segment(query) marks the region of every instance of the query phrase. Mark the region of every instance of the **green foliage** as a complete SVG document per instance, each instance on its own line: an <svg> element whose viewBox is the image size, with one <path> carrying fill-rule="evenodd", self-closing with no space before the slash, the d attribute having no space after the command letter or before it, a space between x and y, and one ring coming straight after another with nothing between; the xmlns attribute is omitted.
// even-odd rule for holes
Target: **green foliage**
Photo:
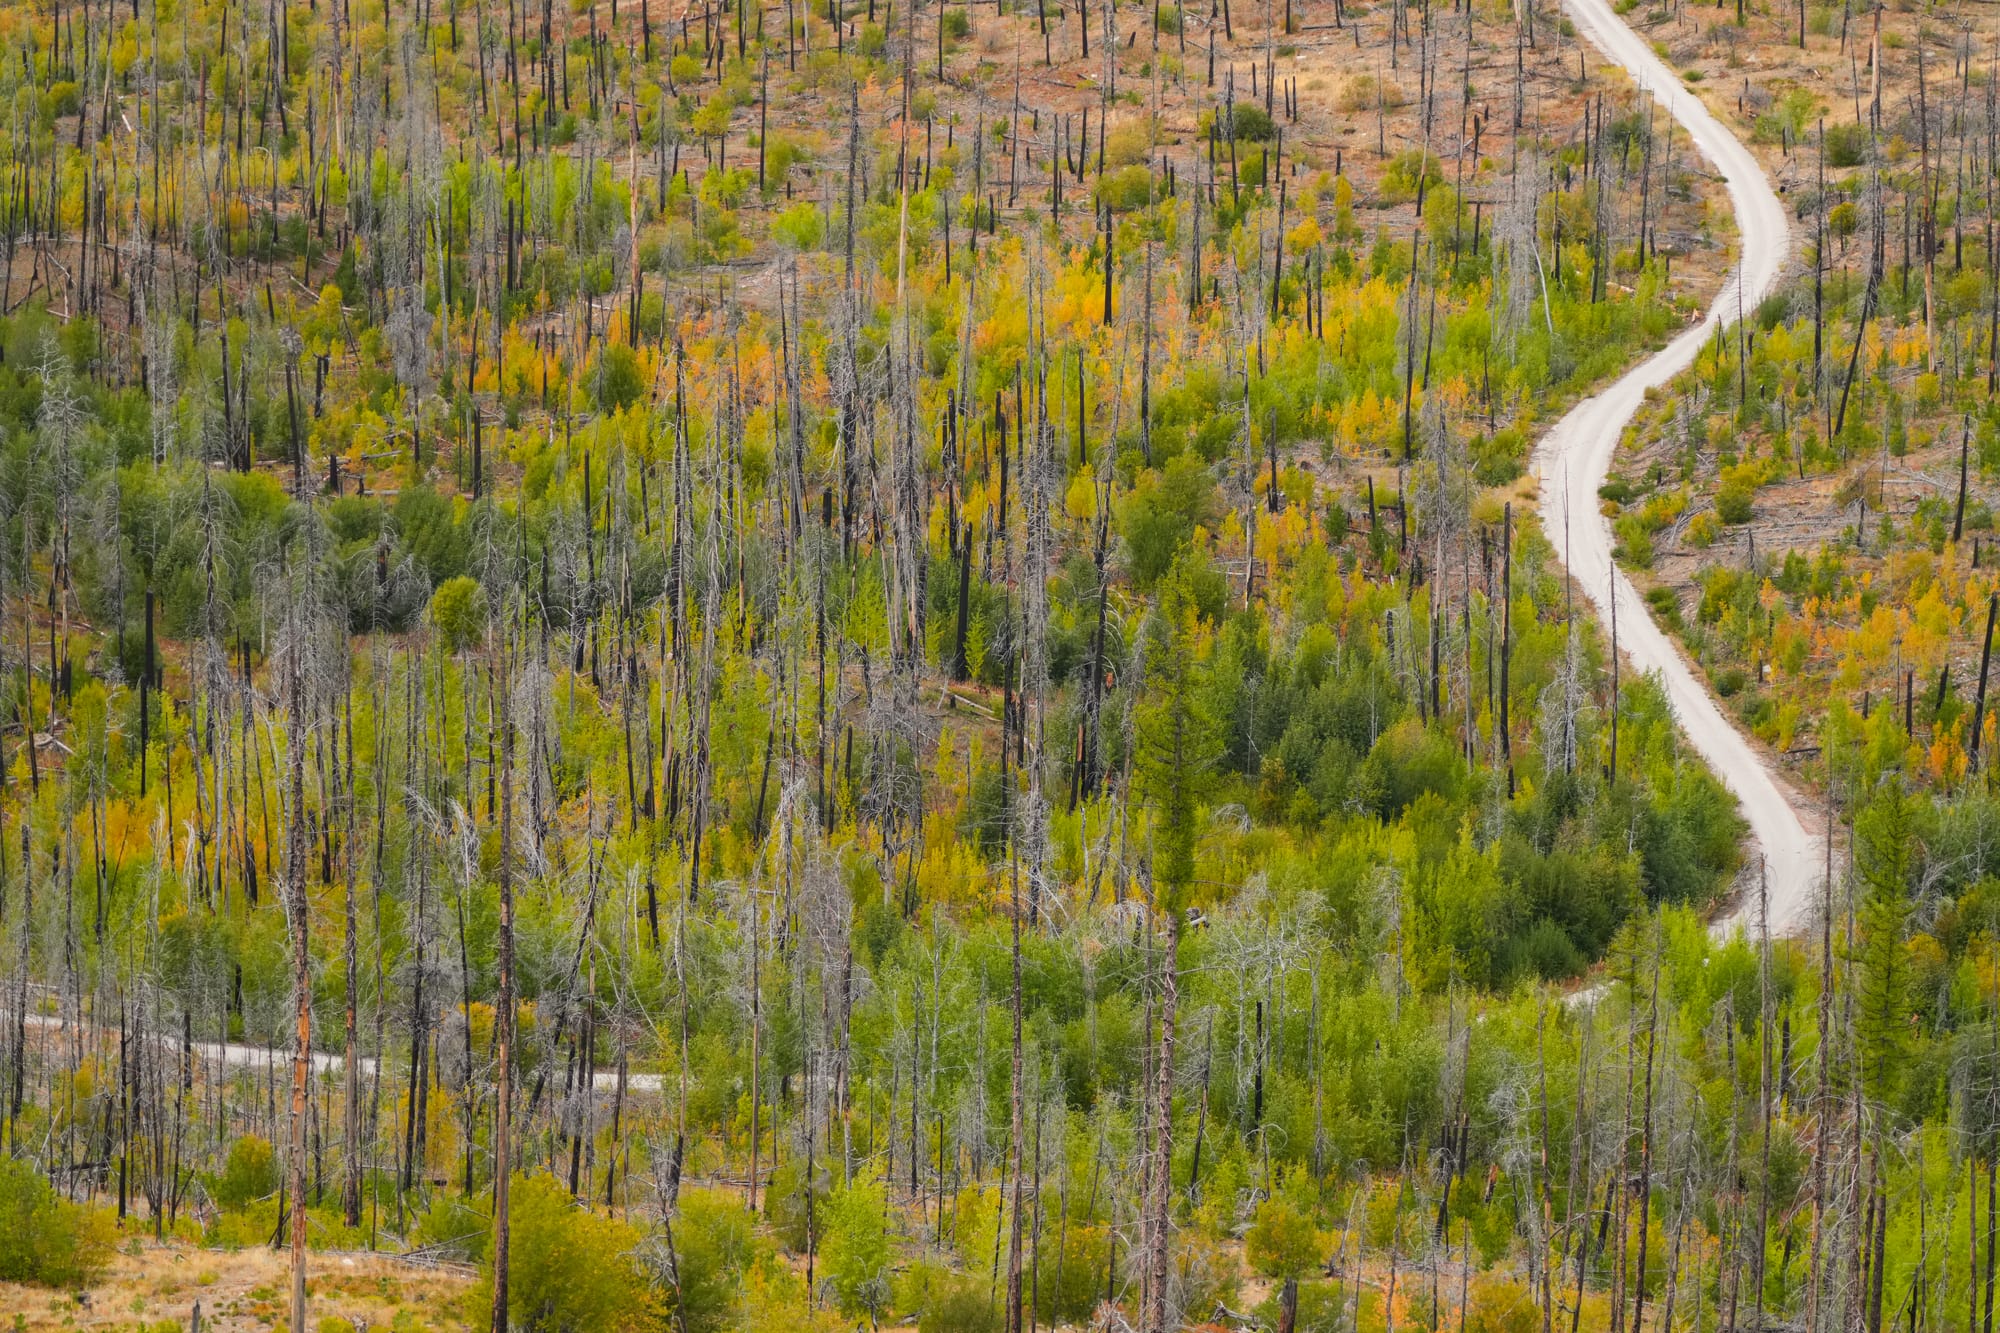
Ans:
<svg viewBox="0 0 2000 1333"><path fill-rule="evenodd" d="M596 394L599 407L608 412L621 411L639 402L646 391L637 354L628 343L613 343L600 352L596 385Z"/></svg>
<svg viewBox="0 0 2000 1333"><path fill-rule="evenodd" d="M1414 200L1420 188L1426 189L1443 183L1445 179L1441 162L1435 155L1414 148L1395 155L1384 171L1381 188L1384 199L1395 204Z"/></svg>
<svg viewBox="0 0 2000 1333"><path fill-rule="evenodd" d="M475 579L461 575L447 580L439 585L431 599L430 618L448 650L454 654L462 653L484 641L487 622L486 592Z"/></svg>
<svg viewBox="0 0 2000 1333"><path fill-rule="evenodd" d="M641 1236L632 1225L581 1208L548 1174L516 1175L510 1191L509 1314L513 1326L541 1333L632 1333L658 1326L658 1301L633 1257ZM493 1301L490 1256L478 1284L467 1299L467 1318L482 1322Z"/></svg>
<svg viewBox="0 0 2000 1333"><path fill-rule="evenodd" d="M1715 497L1716 511L1724 523L1734 525L1748 522L1753 516L1754 486L1748 479L1740 478L1728 482L1717 491Z"/></svg>
<svg viewBox="0 0 2000 1333"><path fill-rule="evenodd" d="M1724 885L1739 860L1739 844L1745 825L1726 789L1710 773L1682 768L1658 785L1659 796L1646 812L1636 839L1647 892L1656 901L1686 904L1702 904Z"/></svg>
<svg viewBox="0 0 2000 1333"><path fill-rule="evenodd" d="M1198 807L1218 755L1216 727L1203 692L1207 666L1201 657L1201 630L1187 566L1182 565L1162 585L1144 649L1149 693L1137 712L1138 749L1135 779L1153 813L1154 871L1162 890L1161 907L1169 913L1179 913L1193 884Z"/></svg>
<svg viewBox="0 0 2000 1333"><path fill-rule="evenodd" d="M1259 1203L1254 1221L1245 1238L1247 1260L1255 1271L1272 1278L1298 1277L1317 1268L1324 1261L1327 1248L1311 1218L1286 1197L1278 1195Z"/></svg>
<svg viewBox="0 0 2000 1333"><path fill-rule="evenodd" d="M1465 1325L1468 1333L1533 1333L1543 1325L1533 1289L1519 1279L1496 1273L1483 1273L1472 1279Z"/></svg>
<svg viewBox="0 0 2000 1333"><path fill-rule="evenodd" d="M1855 820L1855 868L1864 888L1859 946L1858 1023L1865 1075L1877 1095L1887 1094L1901 1081L1908 1033L1910 965L1903 937L1910 913L1911 876L1914 870L1918 811L1899 777L1887 779Z"/></svg>
<svg viewBox="0 0 2000 1333"><path fill-rule="evenodd" d="M402 541L433 586L466 573L470 562L471 548L470 534L461 523L452 503L429 486L416 486L403 490L392 509L393 522Z"/></svg>
<svg viewBox="0 0 2000 1333"><path fill-rule="evenodd" d="M867 1315L871 1320L889 1304L892 1253L887 1225L885 1190L880 1180L864 1177L833 1194L824 1204L822 1257L825 1274L842 1309L852 1315Z"/></svg>
<svg viewBox="0 0 2000 1333"><path fill-rule="evenodd" d="M239 1209L274 1194L278 1187L278 1168L273 1147L266 1139L254 1134L245 1134L232 1141L223 1172L210 1184L210 1192L218 1206L226 1210Z"/></svg>
<svg viewBox="0 0 2000 1333"><path fill-rule="evenodd" d="M975 1278L955 1276L927 1266L920 1266L920 1271L913 1272L902 1302L915 1313L918 1333L1001 1333L1006 1323L1004 1310L993 1298L989 1286Z"/></svg>
<svg viewBox="0 0 2000 1333"><path fill-rule="evenodd" d="M1271 116L1255 102L1238 100L1234 103L1231 113L1231 126L1236 139L1262 143L1271 140L1275 134L1275 128Z"/></svg>
<svg viewBox="0 0 2000 1333"><path fill-rule="evenodd" d="M801 201L785 209L772 223L773 238L793 251L804 252L818 249L824 243L827 227L825 214L818 205L809 201Z"/></svg>
<svg viewBox="0 0 2000 1333"><path fill-rule="evenodd" d="M1860 166L1865 160L1869 144L1869 134L1866 126L1858 122L1826 126L1824 144L1827 166L1841 169Z"/></svg>
<svg viewBox="0 0 2000 1333"><path fill-rule="evenodd" d="M64 1288L88 1287L105 1272L111 1262L113 1230L109 1221L101 1212L60 1199L47 1179L26 1162L17 1158L0 1157L0 1281Z"/></svg>
<svg viewBox="0 0 2000 1333"><path fill-rule="evenodd" d="M480 1262L488 1252L491 1240L491 1217L484 1207L457 1194L441 1193L432 1196L428 1204L414 1219L409 1232L410 1246L463 1262Z"/></svg>
<svg viewBox="0 0 2000 1333"><path fill-rule="evenodd" d="M1194 538L1197 529L1215 521L1217 500L1214 484L1201 459L1182 453L1167 461L1163 471L1146 471L1124 501L1119 517L1132 575L1141 588L1150 588L1166 574Z"/></svg>
<svg viewBox="0 0 2000 1333"><path fill-rule="evenodd" d="M1152 201L1153 193L1152 172L1144 165L1134 165L1117 169L1100 177L1096 186L1099 203L1119 212L1129 212L1143 207Z"/></svg>
<svg viewBox="0 0 2000 1333"><path fill-rule="evenodd" d="M690 1333L715 1333L732 1326L746 1270L758 1253L752 1229L753 1219L736 1198L719 1190L683 1189L674 1232L677 1286L671 1301L671 1318Z"/></svg>

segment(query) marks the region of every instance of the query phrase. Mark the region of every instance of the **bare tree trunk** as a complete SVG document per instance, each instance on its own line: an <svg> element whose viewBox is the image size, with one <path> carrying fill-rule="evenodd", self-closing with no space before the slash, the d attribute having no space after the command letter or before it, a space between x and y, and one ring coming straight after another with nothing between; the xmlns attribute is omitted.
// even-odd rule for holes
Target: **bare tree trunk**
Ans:
<svg viewBox="0 0 2000 1333"><path fill-rule="evenodd" d="M1012 976L1011 1143L1014 1178L1009 1243L1006 1325L1007 1333L1023 1333L1023 1177L1024 1099L1020 869L1017 848L1010 855L1010 875L1012 883Z"/></svg>
<svg viewBox="0 0 2000 1333"><path fill-rule="evenodd" d="M503 707L501 726L501 813L498 874L499 912L498 935L498 992L495 1015L497 1051L496 1116L494 1130L494 1172L493 1301L491 1319L492 1333L508 1333L509 1191L511 1170L512 1048L514 1021L513 932L513 900L511 868L514 736L511 711ZM504 704L510 684L508 631L503 627L498 653L497 690Z"/></svg>
<svg viewBox="0 0 2000 1333"><path fill-rule="evenodd" d="M292 1333L306 1333L307 1202L305 1173L308 1088L311 1059L311 987L308 927L309 897L306 884L308 853L305 815L304 676L305 633L294 609L288 668L288 709L287 729L290 802L286 887L290 901L295 1019L288 1169L292 1263Z"/></svg>
<svg viewBox="0 0 2000 1333"><path fill-rule="evenodd" d="M1147 1286L1148 1311L1141 1324L1143 1333L1169 1333L1167 1292L1170 1266L1170 1232L1172 1185L1172 1134L1171 1115L1174 1080L1174 1048L1178 983L1178 949L1182 928L1182 914L1173 911L1167 919L1167 938L1161 964L1160 1031L1155 1083L1155 1132L1151 1149L1157 1158L1151 1200L1149 1274Z"/></svg>
<svg viewBox="0 0 2000 1333"><path fill-rule="evenodd" d="M353 773L352 691L344 702L346 751L346 766L343 793L346 804L347 828L343 851L345 887L345 926L344 969L346 993L344 1071L343 1153L344 1162L343 1217L349 1228L359 1226L362 1191L362 1170L359 1131L360 1105L360 1078L357 1055L358 994L358 936L355 873L355 811Z"/></svg>

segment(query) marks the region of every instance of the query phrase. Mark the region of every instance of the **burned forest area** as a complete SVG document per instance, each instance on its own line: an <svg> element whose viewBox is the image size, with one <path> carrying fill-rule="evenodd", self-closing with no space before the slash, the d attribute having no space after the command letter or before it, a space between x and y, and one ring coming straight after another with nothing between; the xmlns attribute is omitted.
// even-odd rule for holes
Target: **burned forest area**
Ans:
<svg viewBox="0 0 2000 1333"><path fill-rule="evenodd" d="M2000 1243L2000 805L1980 763L1991 637L1988 470L2000 471L1993 182L2000 158L1991 15L1972 7L1613 6L1597 0L328 0L0 0L0 1325L14 1329L754 1333L1262 1330L1266 1333L1992 1333ZM1802 925L1765 929L1770 880L1750 816L1630 637L1652 615L1775 766L1825 854ZM1639 596L1606 619L1567 572L1580 533L1545 516L1554 424L1626 373L1698 335L1705 350L1645 399L1598 494ZM1772 295L1729 305L1748 243L1737 181L1696 145L1695 105L1756 152L1787 205L1790 258ZM1738 554L1727 535L1769 521L1797 534Z"/></svg>

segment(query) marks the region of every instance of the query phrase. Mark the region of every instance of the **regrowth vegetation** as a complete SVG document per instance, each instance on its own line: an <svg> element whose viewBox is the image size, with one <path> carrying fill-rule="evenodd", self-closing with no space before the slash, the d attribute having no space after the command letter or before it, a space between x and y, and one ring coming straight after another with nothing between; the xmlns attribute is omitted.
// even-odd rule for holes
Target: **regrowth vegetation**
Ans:
<svg viewBox="0 0 2000 1333"><path fill-rule="evenodd" d="M1246 1307L1275 1328L1642 1323L1840 1307L1858 1281L1937 1322L1964 1308L1967 1271L1942 1267L1967 1171L1990 1168L1974 1066L1985 937L1905 944L1918 899L1981 882L1908 816L1870 815L1854 920L1837 951L1711 944L1697 922L1739 879L1741 825L1722 787L1679 747L1661 691L1614 670L1519 482L1528 442L1563 402L1677 330L1727 266L1726 230L1682 136L1533 6L1293 5L1250 15L1126 5L395 6L143 2L18 13L10 42L0 419L0 1125L10 1155L0 1200L78 1238L0 1279L87 1283L114 1223L136 1239L292 1250L291 1324L310 1328L316 1248L387 1248L478 1265L464 1303L408 1310L408 1323L551 1329L1008 1328L1116 1318L1153 1333ZM1601 963L1610 983L1568 1007L1551 990Z"/></svg>

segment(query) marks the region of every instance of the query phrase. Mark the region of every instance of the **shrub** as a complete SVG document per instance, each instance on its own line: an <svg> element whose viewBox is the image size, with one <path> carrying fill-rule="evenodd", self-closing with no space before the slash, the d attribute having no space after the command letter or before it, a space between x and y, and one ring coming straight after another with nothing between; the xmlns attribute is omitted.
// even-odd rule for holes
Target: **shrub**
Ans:
<svg viewBox="0 0 2000 1333"><path fill-rule="evenodd" d="M764 190L767 197L773 197L782 189L793 166L807 159L809 154L804 145L773 131L763 145L766 165Z"/></svg>
<svg viewBox="0 0 2000 1333"><path fill-rule="evenodd" d="M1084 1324L1096 1307L1107 1266L1111 1262L1110 1233L1100 1224L1080 1226L1072 1222L1061 1246L1044 1248L1034 1295L1039 1315L1049 1323Z"/></svg>
<svg viewBox="0 0 2000 1333"><path fill-rule="evenodd" d="M1753 517L1754 509L1753 502L1754 490L1746 480L1733 479L1717 489L1715 501L1715 512L1723 523L1733 525L1747 522Z"/></svg>
<svg viewBox="0 0 2000 1333"><path fill-rule="evenodd" d="M1125 499L1119 516L1132 574L1141 588L1149 588L1162 577L1193 538L1197 529L1214 521L1219 501L1211 478L1199 459L1185 452L1168 461L1163 473L1144 475Z"/></svg>
<svg viewBox="0 0 2000 1333"><path fill-rule="evenodd" d="M278 1175L274 1151L271 1144L260 1136L252 1134L239 1138L231 1145L223 1171L211 1184L210 1192L218 1206L225 1210L241 1209L252 1202L270 1196L278 1189Z"/></svg>
<svg viewBox="0 0 2000 1333"><path fill-rule="evenodd" d="M1738 843L1745 827L1732 798L1707 772L1690 771L1679 773L1642 818L1636 837L1646 889L1656 902L1705 902L1735 868L1739 858Z"/></svg>
<svg viewBox="0 0 2000 1333"><path fill-rule="evenodd" d="M1406 202L1414 198L1421 184L1433 186L1443 183L1444 177L1441 162L1437 156L1419 149L1412 149L1399 154L1392 160L1382 176L1379 193L1382 200L1390 205Z"/></svg>
<svg viewBox="0 0 2000 1333"><path fill-rule="evenodd" d="M733 1197L718 1190L688 1189L680 1197L680 1219L675 1228L678 1289L676 1327L683 1326L691 1333L714 1333L731 1326L745 1272L756 1251L751 1215Z"/></svg>
<svg viewBox="0 0 2000 1333"><path fill-rule="evenodd" d="M403 489L392 510L393 523L405 547L433 584L463 573L469 565L472 551L471 534L460 522L453 503L428 486L414 486Z"/></svg>
<svg viewBox="0 0 2000 1333"><path fill-rule="evenodd" d="M888 1302L891 1247L885 1219L884 1192L880 1181L860 1179L834 1195L827 1203L823 1252L824 1270L842 1310L851 1315L877 1315Z"/></svg>
<svg viewBox="0 0 2000 1333"><path fill-rule="evenodd" d="M1372 74L1361 74L1349 78L1343 86L1337 100L1337 106L1340 111L1351 114L1375 110L1379 102L1384 109L1398 109L1406 104L1407 98L1402 88L1392 82L1384 81Z"/></svg>
<svg viewBox="0 0 2000 1333"><path fill-rule="evenodd" d="M491 1218L485 1207L466 1200L462 1195L441 1193L433 1197L428 1207L416 1214L407 1238L410 1248L427 1250L440 1257L466 1262L484 1261L491 1236Z"/></svg>
<svg viewBox="0 0 2000 1333"><path fill-rule="evenodd" d="M1157 126L1150 116L1121 121L1111 128L1103 143L1107 162L1112 168L1146 164L1150 160L1154 146L1158 141Z"/></svg>
<svg viewBox="0 0 2000 1333"><path fill-rule="evenodd" d="M1616 524L1616 532L1619 539L1619 552L1627 563L1639 569L1650 569L1654 559L1654 548L1651 536L1643 524L1631 518L1623 518Z"/></svg>
<svg viewBox="0 0 2000 1333"><path fill-rule="evenodd" d="M1466 1317L1467 1333L1531 1333L1540 1323L1532 1290L1519 1280L1499 1274L1482 1274L1472 1281Z"/></svg>
<svg viewBox="0 0 2000 1333"><path fill-rule="evenodd" d="M509 1320L517 1327L549 1333L632 1333L659 1323L651 1288L632 1257L641 1237L633 1226L580 1208L549 1176L515 1175L510 1200ZM490 1256L483 1266L481 1281L468 1296L468 1316L481 1323L492 1304L492 1272Z"/></svg>
<svg viewBox="0 0 2000 1333"><path fill-rule="evenodd" d="M1827 164L1832 167L1847 168L1861 165L1865 159L1868 143L1868 135L1865 127L1858 123L1828 126L1825 131L1825 148Z"/></svg>
<svg viewBox="0 0 2000 1333"><path fill-rule="evenodd" d="M1828 225L1833 234L1844 242L1855 234L1858 229L1860 219L1856 204L1851 201L1844 201L1833 206L1828 215Z"/></svg>
<svg viewBox="0 0 2000 1333"><path fill-rule="evenodd" d="M1001 1313L982 1283L963 1280L930 1297L917 1323L918 1333L996 1333L1005 1326Z"/></svg>
<svg viewBox="0 0 2000 1333"><path fill-rule="evenodd" d="M618 412L638 402L646 387L637 355L631 346L621 343L608 346L600 356L597 395L600 408L607 412Z"/></svg>
<svg viewBox="0 0 2000 1333"><path fill-rule="evenodd" d="M1112 208L1115 212L1124 213L1146 206L1152 200L1153 182L1150 170L1143 164L1125 167L1101 177L1097 188L1100 202Z"/></svg>
<svg viewBox="0 0 2000 1333"><path fill-rule="evenodd" d="M786 209L772 222L772 237L782 245L793 251L802 252L817 249L822 243L825 233L825 216L819 206L808 201L801 201Z"/></svg>
<svg viewBox="0 0 2000 1333"><path fill-rule="evenodd" d="M1429 792L1456 801L1466 775L1462 756L1455 746L1426 729L1417 719L1407 717L1384 730L1371 749L1361 772L1362 795L1384 821L1398 817L1410 804Z"/></svg>
<svg viewBox="0 0 2000 1333"><path fill-rule="evenodd" d="M102 1213L60 1199L49 1182L24 1161L0 1158L0 1280L75 1289L91 1285L106 1271L112 1254L112 1227Z"/></svg>
<svg viewBox="0 0 2000 1333"><path fill-rule="evenodd" d="M1274 138L1275 128L1271 117L1262 107L1250 102L1235 102L1232 114L1232 124L1235 138L1240 141L1267 142Z"/></svg>
<svg viewBox="0 0 2000 1333"><path fill-rule="evenodd" d="M432 597L430 610L432 621L450 651L456 655L482 642L485 633L487 614L484 592L475 579L459 575L442 583Z"/></svg>
<svg viewBox="0 0 2000 1333"><path fill-rule="evenodd" d="M1254 1222L1246 1237L1246 1256L1252 1267L1261 1274L1276 1278L1296 1277L1315 1268L1323 1258L1321 1237L1311 1220L1287 1199L1280 1196L1267 1199L1258 1206Z"/></svg>

